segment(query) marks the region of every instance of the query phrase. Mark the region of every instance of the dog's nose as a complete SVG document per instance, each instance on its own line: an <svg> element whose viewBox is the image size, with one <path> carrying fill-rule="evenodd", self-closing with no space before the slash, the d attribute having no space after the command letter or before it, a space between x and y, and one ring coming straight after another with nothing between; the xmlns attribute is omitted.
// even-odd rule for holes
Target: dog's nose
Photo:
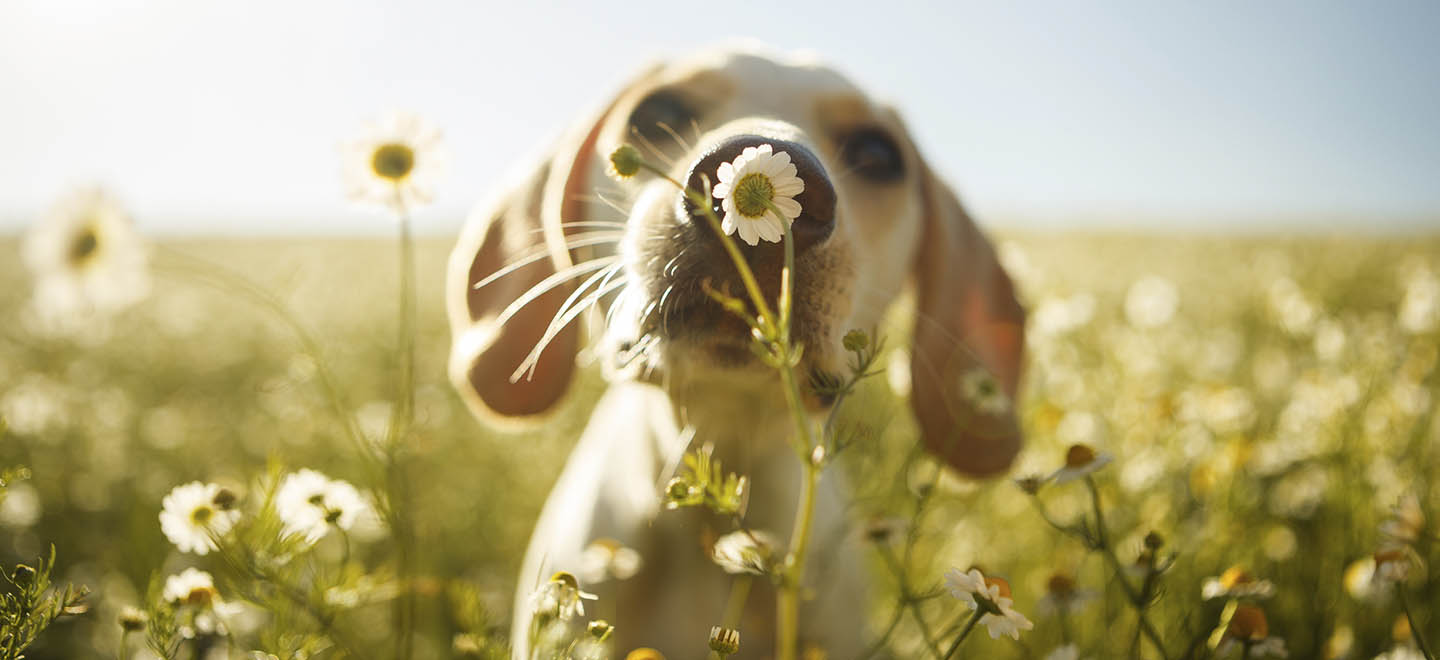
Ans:
<svg viewBox="0 0 1440 660"><path fill-rule="evenodd" d="M795 249L799 252L824 242L833 231L835 222L836 196L835 190L823 165L811 150L795 142L747 134L729 136L692 164L687 177L687 185L693 190L705 190L702 176L707 177L712 188L719 183L718 170L723 163L732 162L747 148L769 145L775 154L786 153L796 168L796 174L804 183L804 190L792 197L802 208L791 227L796 244ZM704 224L704 220L687 198L684 209L692 220ZM721 200L712 197L710 201L717 218L724 218Z"/></svg>

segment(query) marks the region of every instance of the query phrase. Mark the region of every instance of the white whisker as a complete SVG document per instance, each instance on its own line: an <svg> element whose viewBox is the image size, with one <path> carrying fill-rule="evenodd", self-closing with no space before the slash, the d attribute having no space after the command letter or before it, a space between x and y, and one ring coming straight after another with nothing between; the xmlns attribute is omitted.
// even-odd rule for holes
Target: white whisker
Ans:
<svg viewBox="0 0 1440 660"><path fill-rule="evenodd" d="M530 288L502 311L495 321L495 325L502 325L510 320L517 313L527 305L554 288L586 273L607 267L620 259L615 256L597 258L568 267L545 278Z"/></svg>
<svg viewBox="0 0 1440 660"><path fill-rule="evenodd" d="M622 280L611 283L607 288L598 289L578 305L571 309L564 316L552 321L553 332L549 329L511 376L509 380L513 383L523 378L529 378L538 364L539 357L547 346L560 331L602 297L624 286L628 282Z"/></svg>
<svg viewBox="0 0 1440 660"><path fill-rule="evenodd" d="M657 127L664 131L673 138L676 143L681 147L684 152L688 152L691 151L691 147L673 128L663 122L657 122Z"/></svg>
<svg viewBox="0 0 1440 660"><path fill-rule="evenodd" d="M472 285L472 289L478 290L519 269L548 257L550 253L545 246L539 246L537 249L506 265ZM619 243L623 238L623 233L618 233L613 232L593 232L577 233L566 238L565 245L567 249L612 243Z"/></svg>
<svg viewBox="0 0 1440 660"><path fill-rule="evenodd" d="M641 145L650 151L667 165L673 167L675 164L674 159L665 153L653 144L650 140L640 133L636 127L632 126L631 131L632 135L639 141Z"/></svg>

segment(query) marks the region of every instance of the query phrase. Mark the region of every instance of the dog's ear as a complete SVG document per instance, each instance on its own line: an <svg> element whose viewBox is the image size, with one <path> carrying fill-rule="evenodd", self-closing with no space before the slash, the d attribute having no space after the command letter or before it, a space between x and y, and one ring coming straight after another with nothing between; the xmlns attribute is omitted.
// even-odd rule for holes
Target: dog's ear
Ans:
<svg viewBox="0 0 1440 660"><path fill-rule="evenodd" d="M1022 442L1015 408L1024 339L1024 312L1015 296L1012 283L997 260L994 248L966 214L955 194L922 163L923 227L915 265L917 304L911 369L913 405L926 446L955 469L970 476L993 476L1008 469Z"/></svg>
<svg viewBox="0 0 1440 660"><path fill-rule="evenodd" d="M572 379L581 338L579 324L570 324L552 338L531 371L516 378L517 369L536 346L576 285L574 281L562 283L535 298L506 319L499 318L521 295L572 264L572 254L566 247L566 223L587 219L588 199L593 197L600 160L596 152L596 140L614 103L574 124L561 138L550 155L518 182L488 204L482 204L470 218L450 256L447 279L447 307L453 336L449 367L451 381L475 414L485 417L524 418L547 412L565 394ZM497 271L529 258L533 261L496 278Z"/></svg>

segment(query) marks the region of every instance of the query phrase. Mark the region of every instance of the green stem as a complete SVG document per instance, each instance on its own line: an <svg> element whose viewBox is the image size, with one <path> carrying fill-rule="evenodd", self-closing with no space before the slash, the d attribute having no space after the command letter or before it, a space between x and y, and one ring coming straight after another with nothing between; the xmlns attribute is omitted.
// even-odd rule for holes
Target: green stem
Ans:
<svg viewBox="0 0 1440 660"><path fill-rule="evenodd" d="M404 660L412 658L416 603L412 577L414 573L414 533L408 517L403 513L408 509L409 487L405 463L402 458L414 418L415 382L416 304L414 262L414 244L408 214L402 204L399 208L399 313L397 353L401 389L396 413L392 416L386 451L388 513L397 543L398 581L402 589L393 604L393 615L395 630L395 657Z"/></svg>
<svg viewBox="0 0 1440 660"><path fill-rule="evenodd" d="M746 601L754 578L747 574L741 574L734 579L722 622L720 627L738 630Z"/></svg>
<svg viewBox="0 0 1440 660"><path fill-rule="evenodd" d="M1419 649L1426 660L1436 660L1425 637L1423 628L1419 626L1412 613L1403 583L1396 582L1396 591L1402 610L1405 615L1413 637Z"/></svg>
<svg viewBox="0 0 1440 660"><path fill-rule="evenodd" d="M1123 566L1109 544L1098 487L1088 474L1085 478L1085 483L1090 493L1096 523L1094 535L1094 542L1096 547L1112 566L1116 574L1116 580L1121 586L1128 600L1136 611L1138 625L1164 660L1170 659L1158 632L1151 624L1146 616L1146 599L1133 588L1125 577Z"/></svg>
<svg viewBox="0 0 1440 660"><path fill-rule="evenodd" d="M958 649L975 627L983 615L981 610L977 609L969 619L962 630L959 635L947 650L942 658L948 660L956 653Z"/></svg>

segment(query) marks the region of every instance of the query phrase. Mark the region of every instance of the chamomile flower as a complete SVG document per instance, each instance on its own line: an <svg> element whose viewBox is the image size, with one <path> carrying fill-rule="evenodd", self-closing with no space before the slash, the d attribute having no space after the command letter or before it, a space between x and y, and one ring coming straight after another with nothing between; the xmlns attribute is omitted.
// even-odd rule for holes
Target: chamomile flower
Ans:
<svg viewBox="0 0 1440 660"><path fill-rule="evenodd" d="M343 174L347 195L352 201L384 207L399 213L414 210L433 201L435 188L448 169L448 155L443 144L441 131L419 116L409 113L394 113L384 117L377 123L366 124L358 137L343 146Z"/></svg>
<svg viewBox="0 0 1440 660"><path fill-rule="evenodd" d="M537 617L557 619L561 621L567 621L584 614L583 600L595 600L598 596L581 590L577 579L573 574L562 571L554 574L545 584L540 586L531 596L532 610Z"/></svg>
<svg viewBox="0 0 1440 660"><path fill-rule="evenodd" d="M197 634L212 635L229 635L226 621L241 613L242 606L225 602L220 596L210 573L194 568L188 568L181 573L167 577L162 592L162 599L181 608L178 631L183 638L195 638Z"/></svg>
<svg viewBox="0 0 1440 660"><path fill-rule="evenodd" d="M162 596L165 601L178 604L201 606L208 606L218 598L218 592L215 587L212 575L205 571L194 568L187 568L181 573L167 577L162 592Z"/></svg>
<svg viewBox="0 0 1440 660"><path fill-rule="evenodd" d="M1073 577L1067 573L1056 572L1047 580L1046 593L1037 603L1036 610L1039 615L1046 616L1073 612L1077 611L1092 599L1096 598L1097 594L1092 590L1080 588Z"/></svg>
<svg viewBox="0 0 1440 660"><path fill-rule="evenodd" d="M240 517L240 512L223 506L226 492L220 486L196 481L176 487L162 499L162 509L159 518L163 534L182 552L191 552L202 556L217 548L212 537L226 534Z"/></svg>
<svg viewBox="0 0 1440 660"><path fill-rule="evenodd" d="M1375 578L1383 582L1402 583L1408 581L1421 565L1420 559L1414 550L1408 546L1382 548L1373 555Z"/></svg>
<svg viewBox="0 0 1440 660"><path fill-rule="evenodd" d="M1274 584L1268 580L1256 578L1239 566L1231 566L1219 576L1206 578L1202 584L1202 599L1209 600L1220 598L1253 599L1265 599L1271 597L1275 590Z"/></svg>
<svg viewBox="0 0 1440 660"><path fill-rule="evenodd" d="M1393 542L1403 544L1412 544L1418 542L1424 531L1425 519L1417 497L1411 493L1401 497L1392 508L1391 514L1380 526L1379 530L1382 535Z"/></svg>
<svg viewBox="0 0 1440 660"><path fill-rule="evenodd" d="M598 583L609 579L624 580L634 576L643 565L642 557L636 550L625 546L615 539L601 538L590 542L582 552L580 573L587 583Z"/></svg>
<svg viewBox="0 0 1440 660"><path fill-rule="evenodd" d="M1270 636L1268 625L1268 621L1263 610L1256 606L1243 604L1235 608L1223 634L1221 643L1217 649L1217 654L1223 657L1237 646L1248 649L1248 657L1255 658L1275 657L1280 658L1289 657L1283 638Z"/></svg>
<svg viewBox="0 0 1440 660"><path fill-rule="evenodd" d="M33 308L44 328L59 331L70 331L92 316L114 313L143 299L150 291L146 247L135 230L132 220L120 205L100 187L78 189L57 202L44 219L30 230L23 245L24 260L35 278Z"/></svg>
<svg viewBox="0 0 1440 660"><path fill-rule="evenodd" d="M321 473L307 468L287 475L281 481L275 497L275 511L284 524L284 533L302 536L308 542L313 543L324 537L332 525L344 530L349 530L363 512L368 511L368 504L354 486L342 480L333 480Z"/></svg>
<svg viewBox="0 0 1440 660"><path fill-rule="evenodd" d="M780 242L784 235L784 229L801 213L801 205L793 198L804 190L804 181L796 176L797 169L787 152L775 152L769 143L747 148L733 161L722 163L715 174L719 182L712 191L715 198L722 200L722 228L726 234L738 233L740 239L753 246L761 240Z"/></svg>
<svg viewBox="0 0 1440 660"><path fill-rule="evenodd" d="M1079 652L1077 647L1073 644L1067 644L1054 649L1045 656L1045 660L1079 660Z"/></svg>
<svg viewBox="0 0 1440 660"><path fill-rule="evenodd" d="M712 560L728 573L761 575L767 573L771 567L777 543L771 535L761 531L739 530L722 536L715 542L712 552Z"/></svg>
<svg viewBox="0 0 1440 660"><path fill-rule="evenodd" d="M1089 475L1109 464L1113 459L1109 453L1098 452L1088 445L1082 444L1074 444L1068 448L1066 454L1065 465L1053 473L1050 478L1057 484L1080 479Z"/></svg>
<svg viewBox="0 0 1440 660"><path fill-rule="evenodd" d="M1011 590L1007 582L999 578L987 578L977 569L972 568L967 573L953 568L945 574L947 586L952 596L967 604L971 610L983 612L979 620L993 640L1004 634L1018 640L1020 631L1033 629L1033 623L1012 608Z"/></svg>
<svg viewBox="0 0 1440 660"><path fill-rule="evenodd" d="M975 368L965 373L961 378L961 391L963 396L975 409L984 414L991 415L998 415L1010 410L1010 401L997 379L987 370L983 368Z"/></svg>

